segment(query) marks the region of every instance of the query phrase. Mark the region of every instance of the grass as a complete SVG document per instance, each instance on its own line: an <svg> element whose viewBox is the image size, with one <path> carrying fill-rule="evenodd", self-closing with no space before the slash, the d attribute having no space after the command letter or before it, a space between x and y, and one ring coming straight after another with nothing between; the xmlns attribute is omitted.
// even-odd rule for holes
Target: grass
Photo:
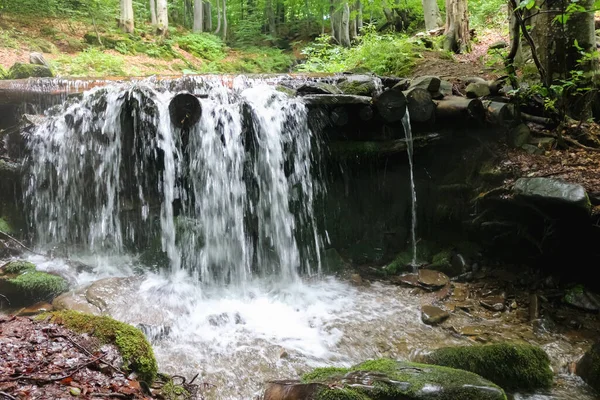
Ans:
<svg viewBox="0 0 600 400"><path fill-rule="evenodd" d="M57 74L75 77L90 76L121 76L126 75L125 68L125 62L122 56L107 54L96 48L90 48L81 52L75 56L62 55L53 61L52 65Z"/></svg>

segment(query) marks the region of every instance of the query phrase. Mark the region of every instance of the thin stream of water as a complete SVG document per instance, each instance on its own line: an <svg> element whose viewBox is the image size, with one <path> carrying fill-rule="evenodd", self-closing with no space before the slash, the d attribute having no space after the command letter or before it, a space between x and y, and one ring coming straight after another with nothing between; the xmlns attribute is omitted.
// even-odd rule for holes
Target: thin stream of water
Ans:
<svg viewBox="0 0 600 400"><path fill-rule="evenodd" d="M409 111L407 106L406 112L402 120L403 129L404 129L407 146L407 153L409 162L410 178L411 202L411 232L412 259L411 264L416 271L418 261L417 258L417 244L416 237L417 215L416 211L417 201L414 178L413 155L413 139Z"/></svg>

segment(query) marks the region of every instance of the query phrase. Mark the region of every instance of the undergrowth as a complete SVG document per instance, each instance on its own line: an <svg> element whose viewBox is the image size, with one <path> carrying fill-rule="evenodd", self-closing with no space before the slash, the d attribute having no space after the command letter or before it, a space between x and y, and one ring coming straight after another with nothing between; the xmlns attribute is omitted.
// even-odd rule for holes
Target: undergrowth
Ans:
<svg viewBox="0 0 600 400"><path fill-rule="evenodd" d="M120 56L108 54L96 48L89 48L79 53L75 56L63 55L55 59L52 63L53 69L60 75L77 77L80 76L108 76L106 75L121 76L126 75L125 68L125 60Z"/></svg>

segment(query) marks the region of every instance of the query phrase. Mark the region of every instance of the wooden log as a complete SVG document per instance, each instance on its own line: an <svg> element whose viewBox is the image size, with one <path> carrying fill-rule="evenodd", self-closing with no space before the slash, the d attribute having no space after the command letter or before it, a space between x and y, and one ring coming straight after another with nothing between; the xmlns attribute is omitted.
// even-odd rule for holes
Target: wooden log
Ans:
<svg viewBox="0 0 600 400"><path fill-rule="evenodd" d="M485 109L485 118L486 122L496 125L506 125L515 123L519 121L520 117L518 107L511 103L506 103L487 100L482 102Z"/></svg>
<svg viewBox="0 0 600 400"><path fill-rule="evenodd" d="M198 122L202 114L202 108L200 102L196 96L188 92L180 92L171 99L169 106L169 110L171 121L176 127L184 129L185 128L189 128Z"/></svg>
<svg viewBox="0 0 600 400"><path fill-rule="evenodd" d="M395 89L391 89L383 92L373 98L373 102L382 118L387 122L397 122L403 119L406 112L407 104L407 99L403 92Z"/></svg>
<svg viewBox="0 0 600 400"><path fill-rule="evenodd" d="M370 158L389 156L407 151L407 143L406 139L395 139L397 140L377 141L351 141L347 140L339 141L332 141L329 145L332 155L338 158L353 158L357 157ZM434 144L443 139L442 135L435 133L423 136L415 136L413 139L413 148L419 148Z"/></svg>
<svg viewBox="0 0 600 400"><path fill-rule="evenodd" d="M359 116L362 121L371 121L375 113L371 105L366 105L359 110Z"/></svg>
<svg viewBox="0 0 600 400"><path fill-rule="evenodd" d="M301 97L302 101L309 106L336 106L359 105L370 105L372 101L371 97L366 96L362 96L338 94L314 94L312 95L306 95Z"/></svg>
<svg viewBox="0 0 600 400"><path fill-rule="evenodd" d="M420 122L431 121L435 116L435 112L436 106L432 99L431 93L427 90L419 87L416 87L403 92L406 98L408 109L411 121Z"/></svg>
<svg viewBox="0 0 600 400"><path fill-rule="evenodd" d="M469 99L457 96L448 96L441 100L435 100L434 102L437 106L435 112L436 119L454 119L459 120L464 119L480 121L483 121L485 117L485 109L480 99Z"/></svg>

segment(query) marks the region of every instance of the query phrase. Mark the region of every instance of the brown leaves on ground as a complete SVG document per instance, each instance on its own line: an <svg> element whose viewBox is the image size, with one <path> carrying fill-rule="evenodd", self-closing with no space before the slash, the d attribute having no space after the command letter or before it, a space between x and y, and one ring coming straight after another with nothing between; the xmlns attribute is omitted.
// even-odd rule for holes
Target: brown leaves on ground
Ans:
<svg viewBox="0 0 600 400"><path fill-rule="evenodd" d="M125 372L120 369L120 356L114 346L101 346L94 339L84 335L77 335L61 326L54 324L22 317L0 316L0 399L72 399L76 398L89 399L153 399L143 392L139 382L128 378Z"/></svg>

